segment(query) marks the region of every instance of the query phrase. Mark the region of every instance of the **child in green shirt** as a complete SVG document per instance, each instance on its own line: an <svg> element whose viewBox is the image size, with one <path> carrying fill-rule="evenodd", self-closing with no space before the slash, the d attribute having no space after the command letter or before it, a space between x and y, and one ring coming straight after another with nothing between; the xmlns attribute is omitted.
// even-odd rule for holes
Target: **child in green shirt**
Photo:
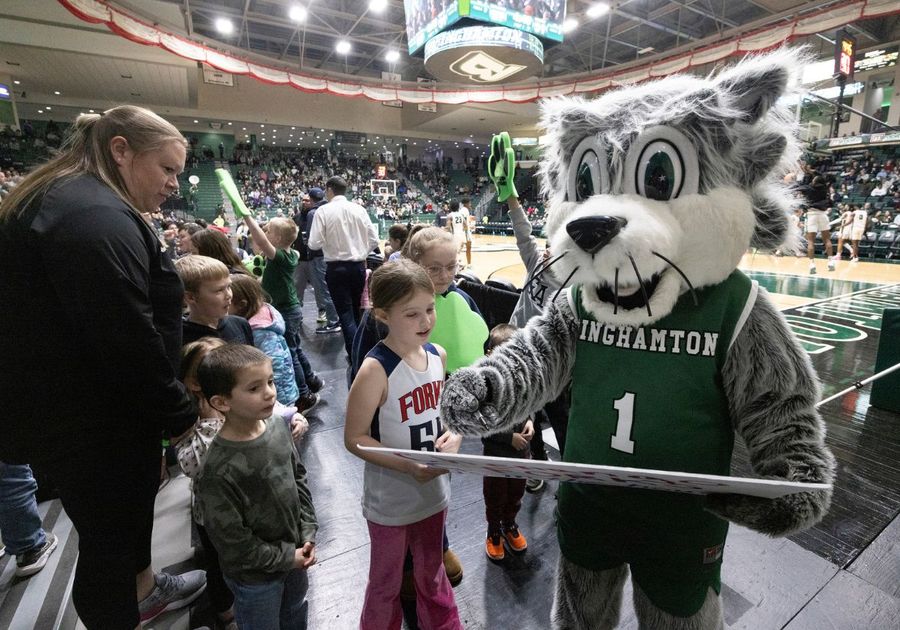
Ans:
<svg viewBox="0 0 900 630"><path fill-rule="evenodd" d="M243 219L248 228L256 251L266 257L267 261L262 278L262 286L271 298L271 303L284 318L286 327L285 336L292 357L295 376L300 395L297 401L298 411L302 413L317 404L319 399L316 393L323 385L321 378L316 375L301 348L302 312L293 279L294 272L299 262L299 253L291 247L298 234L298 226L290 219L276 217L267 223L265 232L251 215L246 215Z"/></svg>

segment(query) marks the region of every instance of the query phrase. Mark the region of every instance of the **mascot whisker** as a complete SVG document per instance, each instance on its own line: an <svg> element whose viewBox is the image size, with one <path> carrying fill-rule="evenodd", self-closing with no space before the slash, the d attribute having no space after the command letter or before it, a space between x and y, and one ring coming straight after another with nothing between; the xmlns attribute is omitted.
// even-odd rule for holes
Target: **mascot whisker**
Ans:
<svg viewBox="0 0 900 630"><path fill-rule="evenodd" d="M767 479L821 483L833 481L835 462L824 442L824 425L815 407L821 393L811 362L764 291L736 268L748 247L777 248L794 238L789 229L790 193L778 181L800 155L793 120L777 100L788 92L802 66L802 51L784 50L748 59L709 78L676 76L607 93L596 99L560 98L542 103L542 124L549 138L539 172L549 211L547 231L553 273L567 287L509 341L472 367L455 372L444 385L441 419L449 429L472 436L505 431L571 386L571 409L564 461L721 475L729 475L735 433L746 443L754 474ZM828 510L831 490L802 492L771 500L734 494L704 496L562 482L558 495L558 538L561 549L552 616L554 629L612 628L618 623L623 585L630 571L640 627L708 630L722 627L720 567L730 521L771 536L784 536L816 524ZM511 158L489 161L499 190L507 189Z"/></svg>

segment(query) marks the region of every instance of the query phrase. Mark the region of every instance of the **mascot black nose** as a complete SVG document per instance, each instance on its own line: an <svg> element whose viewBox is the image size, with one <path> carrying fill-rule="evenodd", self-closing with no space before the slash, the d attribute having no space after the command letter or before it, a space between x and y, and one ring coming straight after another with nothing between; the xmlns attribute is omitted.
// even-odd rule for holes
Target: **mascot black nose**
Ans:
<svg viewBox="0 0 900 630"><path fill-rule="evenodd" d="M612 240L627 223L625 219L607 216L592 216L573 220L566 225L566 231L578 246L587 253L593 255Z"/></svg>

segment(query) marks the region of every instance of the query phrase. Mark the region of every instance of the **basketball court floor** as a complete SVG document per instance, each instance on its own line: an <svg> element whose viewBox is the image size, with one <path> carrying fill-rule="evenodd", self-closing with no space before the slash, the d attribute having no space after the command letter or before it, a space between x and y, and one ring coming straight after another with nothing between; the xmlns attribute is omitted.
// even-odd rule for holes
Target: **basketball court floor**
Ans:
<svg viewBox="0 0 900 630"><path fill-rule="evenodd" d="M828 442L840 463L831 511L818 527L786 539L772 539L732 525L725 553L722 590L727 628L755 630L874 629L898 628L900 608L900 415L870 407L868 387L819 408L828 426ZM322 402L309 414L311 429L301 444L319 517L318 564L310 570L310 629L339 630L357 627L367 575L369 547L367 531L359 506L363 465L343 448L343 412L346 400L346 364L340 335L313 335L315 307L310 293L305 308L305 348L316 370L326 381ZM826 271L824 259L819 261L818 274L810 277L805 259L747 254L740 267L767 289L800 337L821 378L825 397L873 374L883 308L900 307L900 264L839 262L835 272ZM454 475L447 536L464 564L465 577L454 593L466 628L482 630L539 630L549 627L553 572L558 556L554 522L555 482L550 482L541 493L525 495L519 523L530 544L526 553L499 563L488 561L483 550L485 530L480 477ZM24 629L79 628L70 596L78 539L57 500L40 505L45 525L60 537L60 546L42 573L22 582L13 577L14 563L8 556L0 559L0 628ZM174 476L159 493L154 538L154 566L176 570L196 567L190 533L189 484L183 476ZM501 277L519 286L525 274L513 238L476 236L472 269L480 278ZM182 629L213 625L203 597L192 610L162 617L148 627ZM637 629L628 587L620 628ZM751 475L744 450L737 444L733 474ZM480 454L480 441L467 438L461 451Z"/></svg>

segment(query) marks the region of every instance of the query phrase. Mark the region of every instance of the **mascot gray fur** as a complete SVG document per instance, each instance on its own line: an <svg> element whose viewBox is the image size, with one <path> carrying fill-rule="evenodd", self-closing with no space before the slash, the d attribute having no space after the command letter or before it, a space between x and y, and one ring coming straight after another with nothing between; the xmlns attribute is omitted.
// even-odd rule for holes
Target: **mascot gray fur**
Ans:
<svg viewBox="0 0 900 630"><path fill-rule="evenodd" d="M509 341L473 366L453 373L443 390L441 418L447 428L469 436L506 431L572 385L572 404L565 461L728 475L735 432L746 443L755 475L768 479L831 483L836 462L824 442L824 425L815 408L821 392L810 361L765 293L736 268L748 246L777 248L791 239L788 216L793 198L777 181L799 155L791 117L776 104L803 65L802 51L785 50L747 59L711 79L677 76L614 91L594 100L563 98L544 102L542 124L549 137L540 172L543 190L549 201L547 232L556 276L569 286ZM641 628L707 629L723 627L719 575L728 521L774 536L783 536L814 525L829 510L830 492L808 492L770 500L732 494L706 496L562 483L558 495L558 536L561 550L552 615L554 629L612 628L618 623L624 582L631 568L636 612Z"/></svg>

